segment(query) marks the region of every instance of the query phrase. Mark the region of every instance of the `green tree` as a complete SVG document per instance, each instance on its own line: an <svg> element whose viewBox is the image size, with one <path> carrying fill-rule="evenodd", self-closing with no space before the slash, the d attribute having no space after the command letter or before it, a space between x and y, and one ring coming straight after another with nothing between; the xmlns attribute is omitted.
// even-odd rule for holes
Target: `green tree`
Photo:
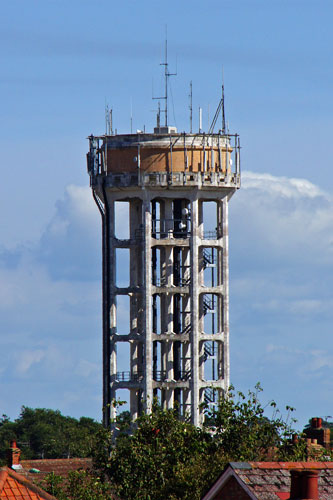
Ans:
<svg viewBox="0 0 333 500"><path fill-rule="evenodd" d="M48 474L39 484L44 490L57 498L57 500L111 500L115 498L113 495L109 484L102 482L98 476L91 472L85 471L75 471L70 472L67 479L53 473Z"/></svg>
<svg viewBox="0 0 333 500"><path fill-rule="evenodd" d="M15 439L22 452L22 458L28 459L43 458L82 457L90 456L94 441L94 437L102 425L89 418L82 416L80 420L70 417L63 416L60 412L48 409L34 409L23 406L19 418L12 422L5 415L0 422L0 458L4 459L6 450L9 446L11 440Z"/></svg>
<svg viewBox="0 0 333 500"><path fill-rule="evenodd" d="M289 417L285 422L276 408L275 402L271 401L269 405L273 410L273 415L269 420L264 414L264 408L259 401L258 395L261 390L259 384L254 391L249 391L247 396L240 392L235 393L232 388L216 409L212 411L206 408L206 425L202 430L178 419L176 410L163 410L155 406L153 414L143 415L138 419L136 428L132 435L120 433L116 440L116 444L112 446L111 435L100 434L100 441L94 457L94 465L115 487L120 497L130 500L161 500L167 498L171 500L199 500L202 494L218 475L228 461L271 460L272 452L275 459L282 458L291 460L305 458L305 450L303 445L291 446L291 438L294 432L289 423ZM287 412L292 412L292 408L288 407Z"/></svg>
<svg viewBox="0 0 333 500"><path fill-rule="evenodd" d="M202 475L206 476L208 469L207 464L210 453L214 451L213 439L209 433L179 420L175 411L171 410L164 411L157 407L151 415L142 415L137 422L137 428L132 435L122 433L118 436L115 447L105 445L98 449L95 458L95 466L100 467L102 460L100 456L101 450L111 449L110 456L105 465L103 471L110 481L116 488L117 492L121 498L147 500L151 499L158 500L182 498L191 499L199 498L196 491ZM187 473L195 470L196 474Z"/></svg>
<svg viewBox="0 0 333 500"><path fill-rule="evenodd" d="M267 454L274 455L278 458L286 457L289 452L291 457L295 454L300 455L302 447L291 448L290 444L294 431L289 422L295 423L295 419L290 419L290 415L295 409L287 405L288 418L284 420L280 411L276 409L276 401L270 401L264 408L259 399L259 395L262 391L260 384L256 384L254 391L249 390L247 396L240 391L236 392L231 385L227 397L224 398L216 409L207 412L207 424L214 427L215 441L219 449L223 449L226 455L233 461L240 461L267 460ZM269 407L274 411L270 419L265 416L265 411Z"/></svg>

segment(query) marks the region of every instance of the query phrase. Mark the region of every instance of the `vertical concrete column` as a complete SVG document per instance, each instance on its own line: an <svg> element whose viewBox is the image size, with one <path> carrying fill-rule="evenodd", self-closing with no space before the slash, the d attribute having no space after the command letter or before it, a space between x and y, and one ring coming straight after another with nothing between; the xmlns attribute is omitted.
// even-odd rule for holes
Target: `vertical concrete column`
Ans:
<svg viewBox="0 0 333 500"><path fill-rule="evenodd" d="M141 200L132 200L129 202L130 232L130 238L133 245L130 245L130 286L132 287L141 285L143 280L142 273L142 242L143 236L142 229L142 204ZM136 333L138 328L138 319L139 313L138 308L140 301L138 298L138 294L134 294L130 296L130 327L131 333Z"/></svg>
<svg viewBox="0 0 333 500"><path fill-rule="evenodd" d="M166 363L167 379L169 379L170 380L174 378L173 369L173 343L171 339L166 341L165 342L167 353Z"/></svg>
<svg viewBox="0 0 333 500"><path fill-rule="evenodd" d="M187 418L191 418L191 391L187 389L184 389L183 392L184 413L184 416Z"/></svg>
<svg viewBox="0 0 333 500"><path fill-rule="evenodd" d="M141 213L141 202L138 200L130 200L129 205L129 236L132 243L130 246L130 286L133 287L138 285L141 283L140 276L142 269L141 263L139 262L141 253L140 236L140 225L142 224ZM130 370L131 378L137 377L140 370L138 352L139 344L137 340L130 340ZM130 333L133 334L137 333L138 319L138 301L136 295L130 294ZM138 419L138 391L135 389L130 389L130 406L131 416L133 420ZM134 247L133 242L137 242Z"/></svg>
<svg viewBox="0 0 333 500"><path fill-rule="evenodd" d="M191 370L192 369L191 364L191 346L190 342L183 342L183 360L184 358L182 369L185 372L187 372Z"/></svg>
<svg viewBox="0 0 333 500"><path fill-rule="evenodd" d="M160 366L160 370L163 372L167 372L167 356L168 354L167 343L165 340L161 342L161 353Z"/></svg>
<svg viewBox="0 0 333 500"><path fill-rule="evenodd" d="M220 305L220 310L223 320L222 329L224 332L224 340L223 344L224 350L223 356L224 372L224 386L227 391L230 384L230 372L229 349L229 270L228 237L228 197L226 196L222 200L223 205L222 209L223 225L223 262L222 267L223 271L223 295L222 308Z"/></svg>
<svg viewBox="0 0 333 500"><path fill-rule="evenodd" d="M199 409L199 334L199 296L198 263L200 239L198 232L199 232L199 203L197 198L195 197L191 202L192 232L190 240L190 258L192 274L191 287L190 285L191 307L191 321L192 325L191 336L191 370L192 374L190 383L191 387L192 422L196 426L200 426Z"/></svg>
<svg viewBox="0 0 333 500"><path fill-rule="evenodd" d="M130 358L131 374L132 376L138 373L139 369L138 362L138 342L136 341L131 340L130 343Z"/></svg>
<svg viewBox="0 0 333 500"><path fill-rule="evenodd" d="M222 287L224 283L223 268L222 261L223 263L223 248L220 247L216 249L216 254L217 278L217 285L221 287Z"/></svg>
<svg viewBox="0 0 333 500"><path fill-rule="evenodd" d="M111 401L110 412L111 423L116 419L116 409L112 404L112 400L116 398L116 391L114 387L114 382L116 377L117 365L116 324L116 309L117 307L115 290L116 282L116 251L114 243L115 229L115 202L108 192L108 197L107 201L108 205L108 229L109 239L108 243L109 249L109 268L108 272L110 279L110 288L109 286L110 294L109 300L110 308L110 326L109 339L105 340L110 342L110 379L111 381L110 396Z"/></svg>
<svg viewBox="0 0 333 500"><path fill-rule="evenodd" d="M216 352L217 372L217 377L220 381L224 379L224 375L223 356L223 343L220 341L216 341Z"/></svg>
<svg viewBox="0 0 333 500"><path fill-rule="evenodd" d="M204 359L204 348L205 342L203 341L199 341L198 355L199 369L199 376L200 380L204 380L205 379L204 372L204 364L205 366Z"/></svg>
<svg viewBox="0 0 333 500"><path fill-rule="evenodd" d="M167 234L168 234L172 233L174 225L173 222L173 216L172 199L166 198L163 201L163 210L161 210L161 213L163 213L163 217L165 220L165 229Z"/></svg>
<svg viewBox="0 0 333 500"><path fill-rule="evenodd" d="M152 246L151 229L151 208L150 199L146 191L147 196L143 203L143 212L145 233L144 236L144 284L145 296L144 313L145 317L144 321L145 325L145 362L146 366L144 383L145 387L144 392L144 396L146 412L150 413L152 406L153 399L152 378L152 323L151 318L152 314L151 309L152 305L151 301L152 297L152 267L151 250Z"/></svg>
<svg viewBox="0 0 333 500"><path fill-rule="evenodd" d="M131 417L134 422L138 417L139 416L138 411L138 391L135 389L131 389L130 392L130 407Z"/></svg>

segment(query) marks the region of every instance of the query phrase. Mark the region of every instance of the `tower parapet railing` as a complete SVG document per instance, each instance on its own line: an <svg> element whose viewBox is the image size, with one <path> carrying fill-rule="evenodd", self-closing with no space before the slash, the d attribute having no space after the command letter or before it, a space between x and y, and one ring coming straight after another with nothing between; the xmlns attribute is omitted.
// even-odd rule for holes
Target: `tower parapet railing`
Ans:
<svg viewBox="0 0 333 500"><path fill-rule="evenodd" d="M106 178L106 187L129 187L133 186L150 187L182 186L215 187L221 186L240 187L240 143L238 134L182 134L174 133L169 135L151 134L134 134L111 136L89 136L90 148L87 157L87 164L92 187L97 186L99 178Z"/></svg>

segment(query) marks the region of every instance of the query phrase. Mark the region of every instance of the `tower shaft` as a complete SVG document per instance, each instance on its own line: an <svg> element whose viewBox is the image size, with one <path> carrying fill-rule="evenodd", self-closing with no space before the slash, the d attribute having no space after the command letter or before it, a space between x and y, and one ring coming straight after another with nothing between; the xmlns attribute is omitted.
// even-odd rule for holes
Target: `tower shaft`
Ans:
<svg viewBox="0 0 333 500"><path fill-rule="evenodd" d="M103 390L104 424L108 427L117 414L113 402L121 390L128 390L131 417L135 420L142 411L150 412L155 397L163 408L176 408L181 418L190 420L194 425L201 425L204 417L202 403L214 406L229 386L229 300L228 277L228 201L240 185L239 146L238 136L215 134L188 134L168 133L158 128L157 133L91 137L88 158L88 168L94 197L102 216L103 238ZM127 207L126 215L120 221L128 226L128 235L117 235L118 206ZM128 257L128 282L124 283L121 256L124 251ZM128 364L125 371L122 352L127 345Z"/></svg>

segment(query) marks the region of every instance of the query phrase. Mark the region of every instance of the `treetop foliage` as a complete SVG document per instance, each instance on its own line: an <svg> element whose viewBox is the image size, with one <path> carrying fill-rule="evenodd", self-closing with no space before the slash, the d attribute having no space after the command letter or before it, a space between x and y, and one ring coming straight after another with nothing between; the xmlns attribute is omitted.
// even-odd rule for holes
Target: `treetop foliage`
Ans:
<svg viewBox="0 0 333 500"><path fill-rule="evenodd" d="M66 481L52 474L41 485L60 500L111 500L115 493L119 498L129 500L199 500L222 471L227 463L233 461L305 461L308 455L305 439L291 441L295 432L292 426L295 422L292 416L293 408L286 406L287 417L283 418L274 401L262 405L258 397L262 390L259 384L246 395L231 388L227 394L216 407L205 407L205 425L199 429L190 423L179 419L177 409L164 410L155 403L151 414L140 416L133 426L128 412L122 412L116 420L114 431L107 431L91 419L83 417L79 420L63 416L57 411L23 407L20 417L12 423L5 414L0 421L0 442L2 451L7 448L11 439L15 439L23 452L24 458L52 458L66 456L93 456L93 471L71 473ZM265 413L269 408L272 414L268 419ZM326 449L322 459L327 459Z"/></svg>
<svg viewBox="0 0 333 500"><path fill-rule="evenodd" d="M273 410L273 415L269 420L264 414L265 409L257 397L262 388L258 385L246 395L231 388L228 394L215 409L206 408L206 425L201 429L179 420L177 410L163 410L156 405L152 414L140 416L133 434L119 432L114 445L112 433L100 433L100 441L94 455L95 468L100 470L102 477L110 481L121 498L137 500L162 500L167 498L171 500L199 500L204 492L222 471L225 465L231 461L298 460L304 459L306 450L303 441L291 446L291 438L294 432L289 422L293 408L287 406L288 416L284 421L273 400L268 404Z"/></svg>
<svg viewBox="0 0 333 500"><path fill-rule="evenodd" d="M72 417L64 416L58 410L44 409L40 408L34 409L23 406L19 417L13 422L4 414L0 420L0 459L4 460L11 441L16 440L18 446L21 450L21 459L28 459L51 458L75 457L85 457L90 456L94 443L94 437L102 425L90 418L82 417L78 420Z"/></svg>

